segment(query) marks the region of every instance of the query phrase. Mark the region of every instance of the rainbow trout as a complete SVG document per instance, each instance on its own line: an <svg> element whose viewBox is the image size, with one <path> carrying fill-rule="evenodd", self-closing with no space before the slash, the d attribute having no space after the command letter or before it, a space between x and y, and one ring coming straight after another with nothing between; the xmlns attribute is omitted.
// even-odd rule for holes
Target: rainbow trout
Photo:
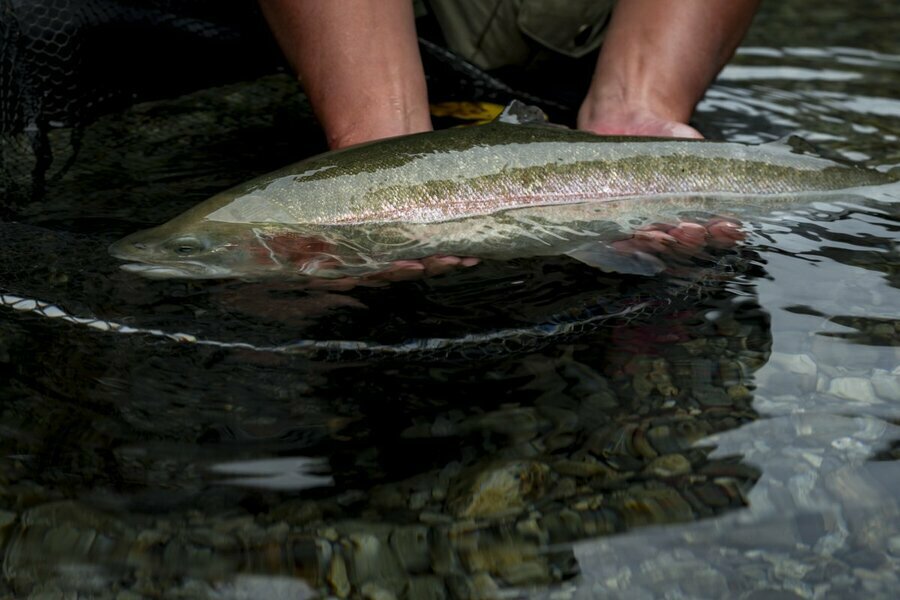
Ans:
<svg viewBox="0 0 900 600"><path fill-rule="evenodd" d="M493 123L393 138L318 155L216 195L161 226L130 235L110 246L112 255L130 262L122 268L152 278L245 278L305 276L327 277L360 276L384 270L394 261L441 255L495 259L564 254L605 270L650 274L659 267L611 247L639 226L692 213L746 215L761 214L796 203L798 196L888 183L892 176L794 152L785 144L750 145L699 140L608 137L547 125L539 110L515 102Z"/></svg>

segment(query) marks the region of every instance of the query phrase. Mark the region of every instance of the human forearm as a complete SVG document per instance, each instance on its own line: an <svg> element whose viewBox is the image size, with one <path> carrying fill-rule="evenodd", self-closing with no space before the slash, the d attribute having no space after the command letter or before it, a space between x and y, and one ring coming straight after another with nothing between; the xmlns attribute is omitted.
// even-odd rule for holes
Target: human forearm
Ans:
<svg viewBox="0 0 900 600"><path fill-rule="evenodd" d="M706 89L730 58L743 37L759 4L759 0L620 0L614 12L589 92L579 114L579 127L604 133L628 133L633 120L646 121L651 116L663 123L682 124L687 123L697 102L701 99Z"/></svg>
<svg viewBox="0 0 900 600"><path fill-rule="evenodd" d="M260 0L260 5L283 51L300 78L327 136L330 147L337 148L375 139L431 129L424 74L418 49L411 1L405 0Z"/></svg>

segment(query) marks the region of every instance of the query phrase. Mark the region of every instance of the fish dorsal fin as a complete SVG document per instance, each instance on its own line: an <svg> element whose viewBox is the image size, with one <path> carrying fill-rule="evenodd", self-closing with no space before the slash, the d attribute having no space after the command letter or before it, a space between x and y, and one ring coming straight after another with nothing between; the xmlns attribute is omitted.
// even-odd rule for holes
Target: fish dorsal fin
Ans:
<svg viewBox="0 0 900 600"><path fill-rule="evenodd" d="M790 134L766 143L767 146L778 146L786 148L792 152L798 154L802 154L816 156L820 155L817 148L811 143L805 139L795 134Z"/></svg>
<svg viewBox="0 0 900 600"><path fill-rule="evenodd" d="M518 100L513 100L508 104L497 118L498 122L516 125L533 124L548 124L548 116L538 107L526 104Z"/></svg>
<svg viewBox="0 0 900 600"><path fill-rule="evenodd" d="M820 147L804 138L795 134L791 134L770 142L763 144L775 148L782 148L790 153L809 156L817 158L824 158L841 164L848 165L859 166L855 162L840 154L824 147Z"/></svg>
<svg viewBox="0 0 900 600"><path fill-rule="evenodd" d="M886 173L888 177L895 181L900 181L900 165L887 169Z"/></svg>

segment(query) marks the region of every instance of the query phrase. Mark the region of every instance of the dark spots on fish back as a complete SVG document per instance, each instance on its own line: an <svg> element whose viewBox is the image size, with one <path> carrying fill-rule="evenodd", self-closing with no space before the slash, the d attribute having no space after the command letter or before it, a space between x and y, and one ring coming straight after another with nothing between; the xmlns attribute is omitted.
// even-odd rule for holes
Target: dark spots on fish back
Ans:
<svg viewBox="0 0 900 600"><path fill-rule="evenodd" d="M308 174L298 177L298 181L319 181L363 173L374 173L384 169L401 167L425 156L461 152L477 147L501 147L505 145L556 142L576 144L591 143L652 143L660 140L653 138L602 137L591 133L543 125L515 125L495 122L485 125L448 129L378 141L327 153L306 160L301 163ZM296 164L271 174L268 178L297 174L300 165Z"/></svg>
<svg viewBox="0 0 900 600"><path fill-rule="evenodd" d="M811 169L769 163L764 160L736 159L685 154L680 156L665 155L632 157L616 160L581 161L567 164L553 160L543 165L507 168L502 171L464 179L434 179L420 183L391 185L372 191L367 200L371 205L387 207L383 213L370 216L387 220L400 220L403 210L411 211L412 207L398 207L393 199L406 198L420 214L426 208L438 219L459 217L465 214L485 214L498 210L520 206L554 204L646 194L653 195L692 193L732 193L752 195L774 195L810 191L823 191L881 183L886 179L881 173L839 166Z"/></svg>

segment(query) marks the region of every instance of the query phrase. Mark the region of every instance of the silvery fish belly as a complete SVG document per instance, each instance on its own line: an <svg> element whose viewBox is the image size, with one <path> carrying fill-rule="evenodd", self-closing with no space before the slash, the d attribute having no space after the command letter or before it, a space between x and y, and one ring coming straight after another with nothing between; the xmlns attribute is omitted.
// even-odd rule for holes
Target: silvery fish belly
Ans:
<svg viewBox="0 0 900 600"><path fill-rule="evenodd" d="M764 213L792 204L810 192L818 194L889 183L887 175L792 151L788 145L778 143L759 145L676 139L608 137L546 125L530 108L514 102L496 122L482 126L444 130L389 139L319 155L220 193L161 226L133 234L110 246L112 255L130 262L122 267L148 277L227 278L364 276L385 269L393 262L443 255L499 259L564 254L606 270L647 273L646 267L611 245L645 224L691 214L746 216Z"/></svg>

